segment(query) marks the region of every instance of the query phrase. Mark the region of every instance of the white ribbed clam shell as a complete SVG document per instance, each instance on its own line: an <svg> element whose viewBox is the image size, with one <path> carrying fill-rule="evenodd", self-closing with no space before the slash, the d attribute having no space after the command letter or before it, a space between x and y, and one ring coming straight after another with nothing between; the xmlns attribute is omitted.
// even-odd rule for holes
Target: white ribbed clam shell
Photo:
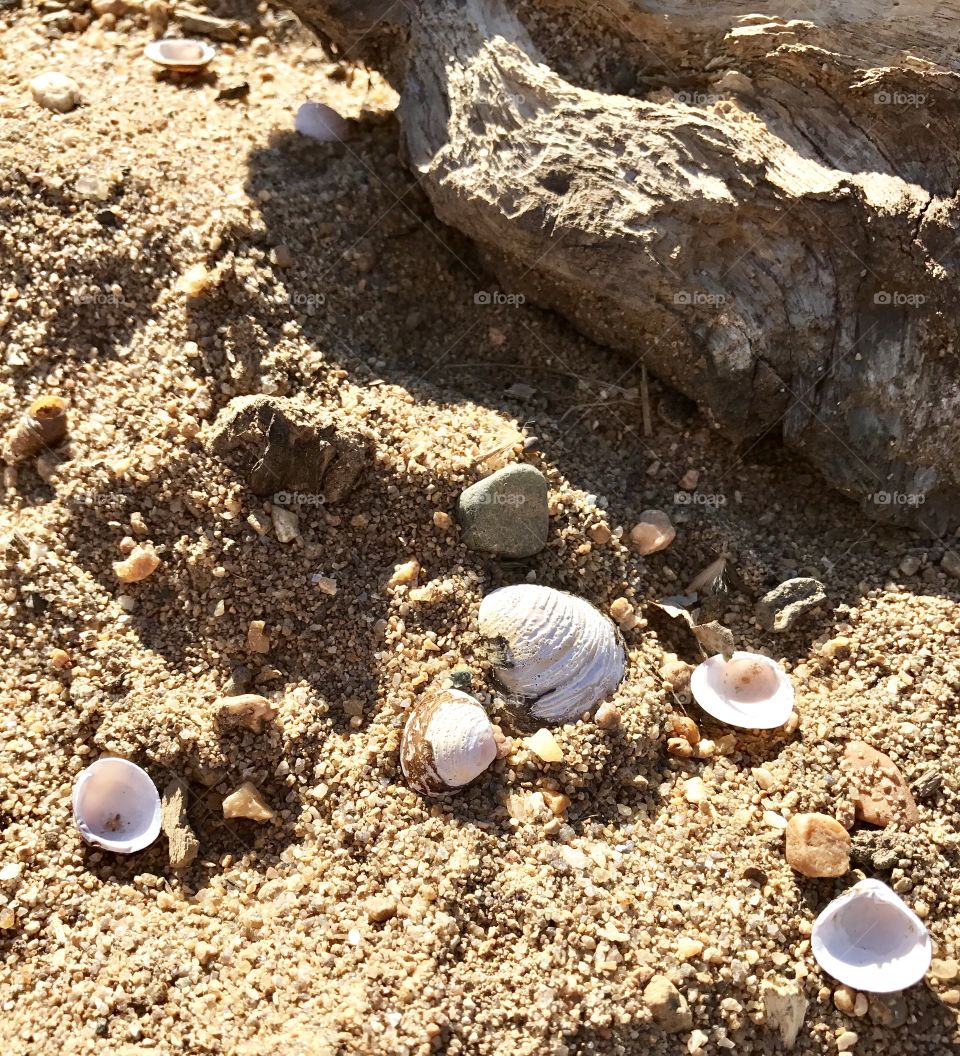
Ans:
<svg viewBox="0 0 960 1056"><path fill-rule="evenodd" d="M930 936L924 924L893 890L879 880L864 879L831 902L820 914L814 924L811 937L811 947L818 964L838 981L857 990L878 993L889 993L907 988L924 977L931 963L932 947Z"/></svg>
<svg viewBox="0 0 960 1056"><path fill-rule="evenodd" d="M406 724L401 744L400 759L404 774L411 787L425 795L434 796L457 790L472 781L488 768L497 756L498 749L492 724L482 706L470 694L454 689L444 689L425 695L414 707Z"/></svg>
<svg viewBox="0 0 960 1056"><path fill-rule="evenodd" d="M612 622L582 598L541 585L521 584L497 589L483 599L478 613L481 636L493 642L494 665L497 679L508 692L527 700L532 717L551 723L571 722L609 696L621 682L625 671L625 651Z"/></svg>
<svg viewBox="0 0 960 1056"><path fill-rule="evenodd" d="M762 655L744 651L735 651L729 662L719 653L698 665L691 676L690 689L701 708L715 718L730 725L750 729L771 729L783 725L789 717L793 709L795 693L789 678L774 660Z"/></svg>
<svg viewBox="0 0 960 1056"><path fill-rule="evenodd" d="M74 821L82 837L87 843L118 853L133 853L146 847L158 837L161 826L161 800L158 790L149 776L142 768L123 758L108 757L98 760L79 774L73 786L72 801Z"/></svg>

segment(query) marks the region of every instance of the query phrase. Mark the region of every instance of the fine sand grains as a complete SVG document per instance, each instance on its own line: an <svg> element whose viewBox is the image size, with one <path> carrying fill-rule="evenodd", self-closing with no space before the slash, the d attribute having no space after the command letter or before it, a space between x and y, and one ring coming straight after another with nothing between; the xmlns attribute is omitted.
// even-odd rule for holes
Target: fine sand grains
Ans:
<svg viewBox="0 0 960 1056"><path fill-rule="evenodd" d="M5 432L43 394L70 402L67 444L5 469L1 486L0 1035L5 1053L477 1054L768 1053L781 1044L776 1009L808 1001L794 1053L948 1053L958 1040L960 904L957 582L941 570L942 540L874 526L767 442L737 453L688 406L653 385L654 436L642 437L638 366L603 353L545 311L475 296L496 286L470 246L438 223L397 155L388 88L364 71L329 64L309 35L263 8L257 44L221 45L207 80L163 80L141 53L150 36L145 13L77 10L81 32L30 3L0 16L0 409ZM818 812L854 823L840 763L847 740L865 740L890 756L909 782L924 781L917 826L894 836L853 829L852 865L891 884L930 927L937 950L929 981L890 998L854 994L819 973L808 944L815 914L855 878L806 880L784 862L784 828L792 814ZM627 647L627 675L601 720L562 726L546 763L513 727L482 661L476 611L490 589L526 579L579 594L618 619ZM259 500L201 441L210 420L234 395L301 395L370 437L373 454L361 486L335 507L312 495ZM677 593L722 552L738 576L703 609L733 631L738 646L771 654L794 678L800 729L754 735L715 726L659 675L665 651L697 658L644 604ZM129 859L86 848L70 822L72 779L102 752L121 753L146 768L161 790L182 779L199 854L174 871L165 838ZM397 753L408 707L468 668L474 694L503 731L502 757L457 798L428 803L404 784ZM541 469L551 486L549 544L534 558L498 564L464 548L452 513L463 488L519 456ZM754 622L755 599L791 575L823 581L829 601L780 636ZM347 144L320 144L292 134L293 113L304 99L322 100L358 122ZM648 509L668 510L678 534L666 549L644 557L627 545L631 529ZM37 105L28 84L49 69L76 80L83 102L63 115ZM722 751L706 759L668 755L674 716L689 714ZM260 821L223 817L223 798L249 782L268 805ZM231 721L218 702L249 693L267 699L262 723ZM660 998L676 991L689 1011L667 1020Z"/></svg>

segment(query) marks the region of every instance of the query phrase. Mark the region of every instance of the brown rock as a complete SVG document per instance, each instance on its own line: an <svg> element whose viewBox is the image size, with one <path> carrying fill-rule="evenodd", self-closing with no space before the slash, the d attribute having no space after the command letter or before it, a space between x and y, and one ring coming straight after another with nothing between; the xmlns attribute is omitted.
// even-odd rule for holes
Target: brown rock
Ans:
<svg viewBox="0 0 960 1056"><path fill-rule="evenodd" d="M646 510L641 513L640 521L634 526L630 533L630 543L640 554L644 556L661 551L668 547L676 535L676 531L666 513L659 510Z"/></svg>
<svg viewBox="0 0 960 1056"><path fill-rule="evenodd" d="M673 983L666 976L658 974L651 978L644 991L643 997L655 1020L666 1032L673 1033L689 1029L692 1024L692 1015L685 999Z"/></svg>
<svg viewBox="0 0 960 1056"><path fill-rule="evenodd" d="M396 916L398 907L395 899L389 896L374 896L367 901L366 908L368 919L375 923L382 923Z"/></svg>
<svg viewBox="0 0 960 1056"><path fill-rule="evenodd" d="M852 841L846 830L832 817L818 813L796 814L790 818L786 830L786 861L795 870L808 877L836 877L844 875L848 871Z"/></svg>
<svg viewBox="0 0 960 1056"><path fill-rule="evenodd" d="M852 741L847 744L842 761L843 767L850 772L854 787L852 796L857 819L881 826L896 822L901 828L910 828L918 822L919 816L913 796L898 768L888 756L862 741Z"/></svg>

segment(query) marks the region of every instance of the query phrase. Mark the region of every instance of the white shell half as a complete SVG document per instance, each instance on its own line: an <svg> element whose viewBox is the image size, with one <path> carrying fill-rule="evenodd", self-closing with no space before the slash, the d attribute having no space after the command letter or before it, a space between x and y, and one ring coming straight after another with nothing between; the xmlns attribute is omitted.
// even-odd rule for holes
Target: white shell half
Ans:
<svg viewBox="0 0 960 1056"><path fill-rule="evenodd" d="M127 854L139 851L151 844L159 835L161 826L161 800L158 790L149 776L142 768L125 759L110 757L98 760L79 774L73 786L72 801L74 821L82 837L87 843L113 852Z"/></svg>
<svg viewBox="0 0 960 1056"><path fill-rule="evenodd" d="M749 729L772 729L783 725L793 711L795 692L789 678L774 660L763 655L737 650L727 662L720 653L697 665L691 677L690 688L695 699L702 709L715 718L732 726Z"/></svg>
<svg viewBox="0 0 960 1056"><path fill-rule="evenodd" d="M526 700L532 717L552 724L573 721L609 696L622 681L625 670L625 650L612 622L582 598L541 585L521 584L497 589L483 599L479 612L479 633L492 644L491 654L497 679L507 692Z"/></svg>
<svg viewBox="0 0 960 1056"><path fill-rule="evenodd" d="M339 142L348 138L350 129L349 122L330 107L324 104L315 102L305 102L299 108L295 117L295 131L303 135L321 142Z"/></svg>
<svg viewBox="0 0 960 1056"><path fill-rule="evenodd" d="M813 926L811 940L812 951L820 967L840 982L857 990L879 993L887 993L905 989L923 978L931 965L932 943L925 925L887 885L876 879L864 879L834 900L821 912Z"/></svg>
<svg viewBox="0 0 960 1056"><path fill-rule="evenodd" d="M144 49L144 54L155 63L176 71L187 72L197 71L211 61L215 54L215 49L203 42L197 40L176 38L169 38L150 42Z"/></svg>
<svg viewBox="0 0 960 1056"><path fill-rule="evenodd" d="M401 766L408 783L417 791L428 796L439 796L459 789L472 781L487 769L497 756L498 748L492 725L483 707L470 694L454 689L444 689L425 695L414 707L405 726L400 749Z"/></svg>

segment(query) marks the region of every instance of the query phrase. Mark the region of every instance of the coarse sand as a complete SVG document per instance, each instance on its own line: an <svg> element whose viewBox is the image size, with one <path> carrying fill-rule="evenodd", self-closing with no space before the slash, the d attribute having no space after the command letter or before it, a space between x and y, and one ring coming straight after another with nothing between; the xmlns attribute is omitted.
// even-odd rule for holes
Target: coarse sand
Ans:
<svg viewBox="0 0 960 1056"><path fill-rule="evenodd" d="M192 80L162 75L141 53L153 35L142 3L0 2L0 398L5 434L40 394L70 401L66 443L3 470L2 783L0 794L0 1044L4 1053L456 1054L542 1056L782 1051L776 992L805 1008L793 1053L948 1054L959 1046L958 583L940 563L949 540L874 525L767 437L734 450L683 400L650 380L651 436L643 433L640 365L606 353L512 291L500 291L469 244L439 223L398 155L392 93L374 73L332 62L288 14L261 6L224 11L257 23ZM626 627L627 675L602 717L553 729L563 760L545 764L525 742L492 684L476 632L479 601L493 587L528 580L580 594ZM306 494L274 506L202 443L213 418L235 395L295 396L369 438L373 455L358 488L334 507ZM647 603L676 593L725 553L724 583L699 612L731 629L738 646L774 656L794 680L799 726L752 734L719 726L700 713L676 673L698 659L695 643ZM856 995L821 973L810 952L811 923L828 901L864 874L888 881L932 931L935 963L926 980L899 995ZM70 818L74 777L101 753L120 753L144 767L161 790L182 778L200 854L182 870L171 868L167 837L127 858L84 845ZM429 802L404 785L397 744L409 705L462 667L506 740L496 763L460 795ZM464 548L453 517L459 492L494 469L520 459L540 468L550 482L550 541L535 558L503 563ZM851 738L885 751L917 790L919 821L909 832L854 826L840 758ZM806 879L784 862L784 826L795 812L824 812L853 829L853 871L837 879ZM829 599L783 635L762 631L754 616L757 598L791 575L820 579ZM292 133L294 111L308 98L328 103L353 122L346 143L320 143ZM646 509L666 510L678 533L667 549L642 558L627 539ZM28 83L44 71L73 77L82 103L64 114L37 105ZM218 716L220 698L245 692L266 696L277 712L256 730ZM222 800L248 781L262 794L273 819L223 818ZM687 715L713 747L680 759L665 746ZM674 1034L653 1017L669 979L690 1010ZM140 547L160 559L146 579L121 583L113 567Z"/></svg>

